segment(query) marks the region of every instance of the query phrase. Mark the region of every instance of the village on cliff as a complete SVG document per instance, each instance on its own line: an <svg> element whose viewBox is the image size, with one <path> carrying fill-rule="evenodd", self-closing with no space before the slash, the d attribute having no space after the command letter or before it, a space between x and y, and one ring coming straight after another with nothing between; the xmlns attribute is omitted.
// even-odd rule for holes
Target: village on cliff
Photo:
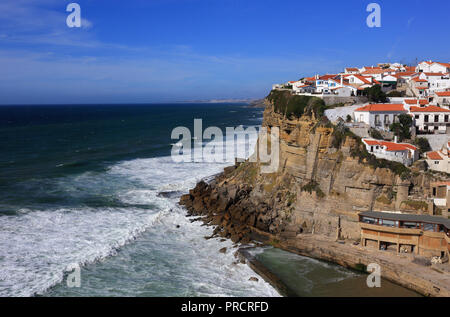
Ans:
<svg viewBox="0 0 450 317"><path fill-rule="evenodd" d="M396 253L408 252L438 256L439 261L446 259L447 263L450 250L450 166L450 63L428 61L424 61L413 66L409 66L396 63L385 63L374 66L358 68L354 67L345 68L342 73L319 75L272 86L273 91L288 91L295 96L311 96L321 98L326 105L325 116L333 123L342 125L359 137L369 153L380 159L397 162L409 167L435 174L440 181L431 184L432 197L427 208L427 212L412 214L394 211L386 212L365 211L359 214L362 247L368 246L372 243L376 249L381 250L394 246Z"/></svg>
<svg viewBox="0 0 450 317"><path fill-rule="evenodd" d="M424 61L415 66L408 66L397 63L385 63L361 68L349 67L339 74L329 74L306 77L296 81L273 85L273 90L291 90L293 94L321 97L329 105L336 106L325 113L331 121L344 120L346 125L354 133L362 138L367 150L378 158L399 162L409 167L420 158L418 143L427 141L430 145L422 155L427 164L428 169L439 172L450 173L450 144L449 140L450 126L450 63Z"/></svg>

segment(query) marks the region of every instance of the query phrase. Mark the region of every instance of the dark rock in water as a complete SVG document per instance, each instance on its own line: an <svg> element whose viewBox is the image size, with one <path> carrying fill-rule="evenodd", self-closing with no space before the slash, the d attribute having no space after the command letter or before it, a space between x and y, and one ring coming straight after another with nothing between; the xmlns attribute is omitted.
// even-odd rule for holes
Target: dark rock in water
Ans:
<svg viewBox="0 0 450 317"><path fill-rule="evenodd" d="M251 277L250 276L249 281L258 282L259 280L259 279L255 277Z"/></svg>
<svg viewBox="0 0 450 317"><path fill-rule="evenodd" d="M159 197L168 198L175 198L181 196L182 193L179 191L169 191L167 192L160 192L156 195Z"/></svg>
<svg viewBox="0 0 450 317"><path fill-rule="evenodd" d="M227 249L226 247L223 248L218 251L221 253L226 253Z"/></svg>
<svg viewBox="0 0 450 317"><path fill-rule="evenodd" d="M180 225L177 225L176 228L180 228Z"/></svg>
<svg viewBox="0 0 450 317"><path fill-rule="evenodd" d="M225 239L220 239L220 242L224 242L228 240Z"/></svg>

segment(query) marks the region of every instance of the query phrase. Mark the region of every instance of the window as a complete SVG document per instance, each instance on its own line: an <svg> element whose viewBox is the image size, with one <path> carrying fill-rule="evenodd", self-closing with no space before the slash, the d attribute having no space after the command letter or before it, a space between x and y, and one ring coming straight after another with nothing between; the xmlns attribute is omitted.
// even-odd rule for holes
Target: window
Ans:
<svg viewBox="0 0 450 317"><path fill-rule="evenodd" d="M424 223L424 230L427 231L435 231L435 226L434 224Z"/></svg>
<svg viewBox="0 0 450 317"><path fill-rule="evenodd" d="M377 223L377 219L373 218L366 217L362 217L361 221L368 224L375 224Z"/></svg>
<svg viewBox="0 0 450 317"><path fill-rule="evenodd" d="M439 122L439 115L435 115L434 120L435 123Z"/></svg>
<svg viewBox="0 0 450 317"><path fill-rule="evenodd" d="M424 117L424 122L429 122L429 117L430 116L426 115Z"/></svg>
<svg viewBox="0 0 450 317"><path fill-rule="evenodd" d="M419 115L415 115L415 119L419 120L418 119L421 117Z"/></svg>
<svg viewBox="0 0 450 317"><path fill-rule="evenodd" d="M418 226L418 224L414 222L403 222L402 227L405 228L412 229L416 229Z"/></svg>
<svg viewBox="0 0 450 317"><path fill-rule="evenodd" d="M381 125L380 115L375 115L375 125Z"/></svg>
<svg viewBox="0 0 450 317"><path fill-rule="evenodd" d="M444 122L447 122L445 123L449 122L449 117L450 116L446 115L444 117Z"/></svg>
<svg viewBox="0 0 450 317"><path fill-rule="evenodd" d="M388 220L383 219L382 221L382 225L386 227L397 227L398 225L398 221Z"/></svg>
<svg viewBox="0 0 450 317"><path fill-rule="evenodd" d="M398 117L398 115L394 115L393 119L395 123L398 123L399 122Z"/></svg>

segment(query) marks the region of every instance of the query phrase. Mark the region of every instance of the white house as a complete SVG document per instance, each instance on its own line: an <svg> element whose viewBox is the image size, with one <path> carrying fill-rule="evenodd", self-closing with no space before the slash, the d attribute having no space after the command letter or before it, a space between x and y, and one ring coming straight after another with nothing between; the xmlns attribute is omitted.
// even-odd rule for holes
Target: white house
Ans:
<svg viewBox="0 0 450 317"><path fill-rule="evenodd" d="M293 86L293 92L299 94L307 93L310 94L315 92L316 88L314 86L308 85L299 85L301 86L295 85L297 86Z"/></svg>
<svg viewBox="0 0 450 317"><path fill-rule="evenodd" d="M354 112L354 121L368 124L371 127L383 130L389 130L391 124L397 121L397 117L401 114L406 114L407 112L403 104L370 104L357 109Z"/></svg>
<svg viewBox="0 0 450 317"><path fill-rule="evenodd" d="M335 75L329 75L317 76L315 81L316 87L316 92L321 93L331 93L331 89L337 87L338 83L332 79L336 77L337 75L333 74Z"/></svg>
<svg viewBox="0 0 450 317"><path fill-rule="evenodd" d="M414 77L409 81L410 89L414 92L416 96L418 96L422 97L427 96L427 92L429 85L428 81L424 79L422 79L418 76Z"/></svg>
<svg viewBox="0 0 450 317"><path fill-rule="evenodd" d="M433 102L431 102L435 105L448 109L450 108L450 91L443 91L441 92L435 92L433 98Z"/></svg>
<svg viewBox="0 0 450 317"><path fill-rule="evenodd" d="M427 163L429 168L432 170L440 172L450 173L450 142L447 142L442 148L442 149L438 151L428 152L425 154Z"/></svg>
<svg viewBox="0 0 450 317"><path fill-rule="evenodd" d="M413 115L414 123L418 131L422 132L431 133L441 133L445 134L447 131L447 127L450 126L450 110L431 105L427 107L423 107L411 106L410 111L411 115Z"/></svg>
<svg viewBox="0 0 450 317"><path fill-rule="evenodd" d="M372 85L373 83L372 77L369 76L367 77L361 75L355 74L352 74L344 76L348 81L351 84L362 85L366 84L367 85Z"/></svg>
<svg viewBox="0 0 450 317"><path fill-rule="evenodd" d="M401 163L408 166L419 159L419 152L418 148L410 144L404 143L390 142L372 139L364 139L362 140L366 147L367 151L375 156L380 159L384 159Z"/></svg>
<svg viewBox="0 0 450 317"><path fill-rule="evenodd" d="M447 78L443 77L442 79L433 79L429 81L429 95L433 95L436 92L441 91L450 90L450 80L447 76Z"/></svg>
<svg viewBox="0 0 450 317"><path fill-rule="evenodd" d="M417 72L422 72L441 73L446 73L450 72L450 63L446 63L429 61L425 61L420 63L419 63L416 69Z"/></svg>

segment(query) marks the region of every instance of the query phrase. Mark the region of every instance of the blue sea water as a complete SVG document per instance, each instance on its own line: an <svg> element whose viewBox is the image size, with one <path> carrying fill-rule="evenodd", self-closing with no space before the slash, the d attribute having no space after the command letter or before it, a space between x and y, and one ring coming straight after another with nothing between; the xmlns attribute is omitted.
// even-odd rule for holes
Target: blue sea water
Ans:
<svg viewBox="0 0 450 317"><path fill-rule="evenodd" d="M212 231L198 222L191 223L177 203L181 194L186 192L201 179L218 173L230 163L176 163L170 158L171 145L177 141L171 139L172 128L186 125L192 132L194 119L203 118L203 127L217 126L223 129L240 125L257 126L261 124L262 110L235 104L166 104L162 105L83 105L61 106L0 106L0 277L0 296L180 296L184 295L201 296L268 296L277 295L274 289L263 281L256 283L247 280L255 274L245 265L235 264L231 242L204 239ZM66 281L72 265L81 266L81 287L69 288ZM228 247L228 254L220 254L218 249Z"/></svg>

